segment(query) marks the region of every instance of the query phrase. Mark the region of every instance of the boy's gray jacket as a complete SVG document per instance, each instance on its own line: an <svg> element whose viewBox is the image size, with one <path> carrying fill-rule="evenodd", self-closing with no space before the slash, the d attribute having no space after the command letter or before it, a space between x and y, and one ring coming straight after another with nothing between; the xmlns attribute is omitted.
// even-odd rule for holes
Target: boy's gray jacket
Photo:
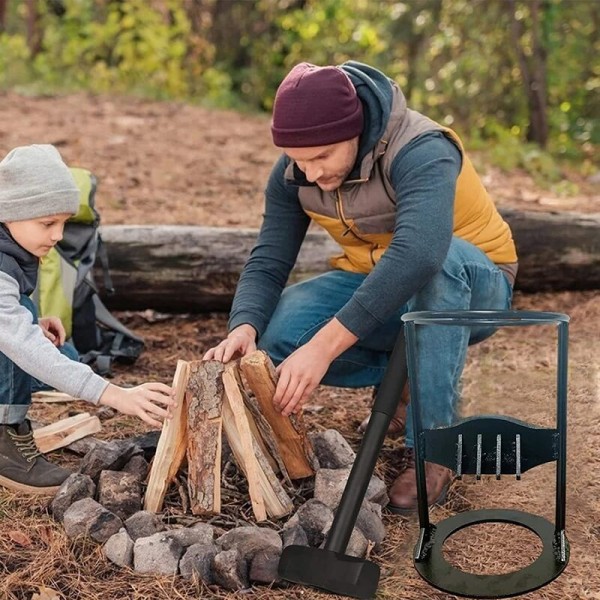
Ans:
<svg viewBox="0 0 600 600"><path fill-rule="evenodd" d="M22 294L29 295L35 287L38 262L37 258L27 252L14 241L4 226L0 225L0 352L25 372L56 389L96 404L109 383L93 372L89 366L74 361L61 354L51 341L45 337L40 327L33 322L33 315L19 302ZM27 404L30 399L23 399L23 404ZM0 397L0 404L4 401Z"/></svg>

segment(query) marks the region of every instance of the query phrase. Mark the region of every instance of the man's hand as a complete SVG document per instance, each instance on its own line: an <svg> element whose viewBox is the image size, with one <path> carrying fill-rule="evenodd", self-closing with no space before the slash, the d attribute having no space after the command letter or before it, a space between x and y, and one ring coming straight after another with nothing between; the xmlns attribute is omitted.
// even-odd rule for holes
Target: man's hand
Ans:
<svg viewBox="0 0 600 600"><path fill-rule="evenodd" d="M273 401L274 406L285 416L299 412L312 393L322 380L334 359L356 342L358 338L335 318L326 325L308 342L294 352L277 367L279 378Z"/></svg>
<svg viewBox="0 0 600 600"><path fill-rule="evenodd" d="M66 332L60 318L56 317L46 317L38 319L38 324L45 336L47 338L57 347L64 345L66 337Z"/></svg>
<svg viewBox="0 0 600 600"><path fill-rule="evenodd" d="M294 352L278 366L276 370L279 375L278 383L272 404L285 416L298 413L321 381L334 358L327 356L325 350L311 340Z"/></svg>
<svg viewBox="0 0 600 600"><path fill-rule="evenodd" d="M250 325L244 324L237 327L229 333L226 339L221 342L216 346L208 350L203 357L203 360L216 360L225 363L229 362L236 355L244 356L256 350L256 330Z"/></svg>

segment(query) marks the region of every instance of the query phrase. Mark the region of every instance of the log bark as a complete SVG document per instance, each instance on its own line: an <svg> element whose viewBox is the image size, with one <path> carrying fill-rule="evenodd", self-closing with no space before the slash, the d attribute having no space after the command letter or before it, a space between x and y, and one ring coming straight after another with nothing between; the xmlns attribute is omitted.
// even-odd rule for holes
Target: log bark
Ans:
<svg viewBox="0 0 600 600"><path fill-rule="evenodd" d="M516 289L526 292L573 290L589 290L600 289L600 214L557 213L526 212L514 210L503 210L503 215L511 227L516 244L519 258L519 270L516 282Z"/></svg>
<svg viewBox="0 0 600 600"><path fill-rule="evenodd" d="M102 228L102 236L106 246L110 264L110 272L116 291L114 295L102 295L109 308L130 310L151 308L165 313L225 311L229 309L241 271L256 240L257 231L252 229L216 228L181 226L111 226ZM328 258L333 253L339 252L339 247L329 238L320 233L309 233L300 254L297 265L290 278L290 282L298 281L321 273L329 269ZM102 271L96 271L96 282L102 283Z"/></svg>
<svg viewBox="0 0 600 600"><path fill-rule="evenodd" d="M116 290L113 296L102 295L110 309L142 310L149 308L169 313L229 311L240 273L256 239L257 231L252 229L216 228L181 226L106 226L102 230L110 262L110 270ZM600 214L526 212L506 209L501 212L511 226L518 250L520 266L515 288L526 292L600 289ZM293 283L329 270L328 258L341 250L325 232L309 232L289 281ZM96 273L96 282L102 282L101 272Z"/></svg>
<svg viewBox="0 0 600 600"><path fill-rule="evenodd" d="M219 514L221 509L221 469L223 382L222 383L223 364L216 361L195 361L190 364L190 374L187 391L188 425L187 429L188 489L191 512L196 515Z"/></svg>

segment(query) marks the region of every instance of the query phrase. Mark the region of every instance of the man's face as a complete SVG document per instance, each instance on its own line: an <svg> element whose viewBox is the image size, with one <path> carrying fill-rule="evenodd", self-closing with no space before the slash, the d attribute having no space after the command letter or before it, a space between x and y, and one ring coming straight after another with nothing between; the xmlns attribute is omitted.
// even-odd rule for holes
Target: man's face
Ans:
<svg viewBox="0 0 600 600"><path fill-rule="evenodd" d="M73 215L67 213L33 219L18 221L6 222L5 224L14 240L23 248L38 258L45 256L62 239L65 222Z"/></svg>
<svg viewBox="0 0 600 600"><path fill-rule="evenodd" d="M332 191L340 187L350 173L356 161L358 150L359 137L353 139L324 146L297 148L282 148L283 152L291 159L295 161L298 166L304 173L308 181L316 183L324 191Z"/></svg>

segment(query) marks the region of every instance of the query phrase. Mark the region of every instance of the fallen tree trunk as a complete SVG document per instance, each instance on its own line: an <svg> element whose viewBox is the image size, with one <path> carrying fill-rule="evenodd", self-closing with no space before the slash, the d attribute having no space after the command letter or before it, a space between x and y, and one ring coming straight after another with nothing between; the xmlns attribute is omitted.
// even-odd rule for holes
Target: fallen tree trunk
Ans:
<svg viewBox="0 0 600 600"><path fill-rule="evenodd" d="M593 214L528 212L506 209L501 212L511 227L519 255L519 271L517 276L516 289L527 292L600 289L600 213Z"/></svg>
<svg viewBox="0 0 600 600"><path fill-rule="evenodd" d="M257 230L246 229L180 226L106 226L101 229L110 260L110 270L117 293L104 297L109 308L136 310L150 308L164 312L204 312L229 310L239 275L257 236ZM520 265L516 288L526 292L600 289L600 214L546 213L503 210L503 215L511 226L518 249ZM290 277L291 283L329 270L328 258L341 250L325 232L308 232L295 268ZM97 282L102 281L101 274L97 272Z"/></svg>

